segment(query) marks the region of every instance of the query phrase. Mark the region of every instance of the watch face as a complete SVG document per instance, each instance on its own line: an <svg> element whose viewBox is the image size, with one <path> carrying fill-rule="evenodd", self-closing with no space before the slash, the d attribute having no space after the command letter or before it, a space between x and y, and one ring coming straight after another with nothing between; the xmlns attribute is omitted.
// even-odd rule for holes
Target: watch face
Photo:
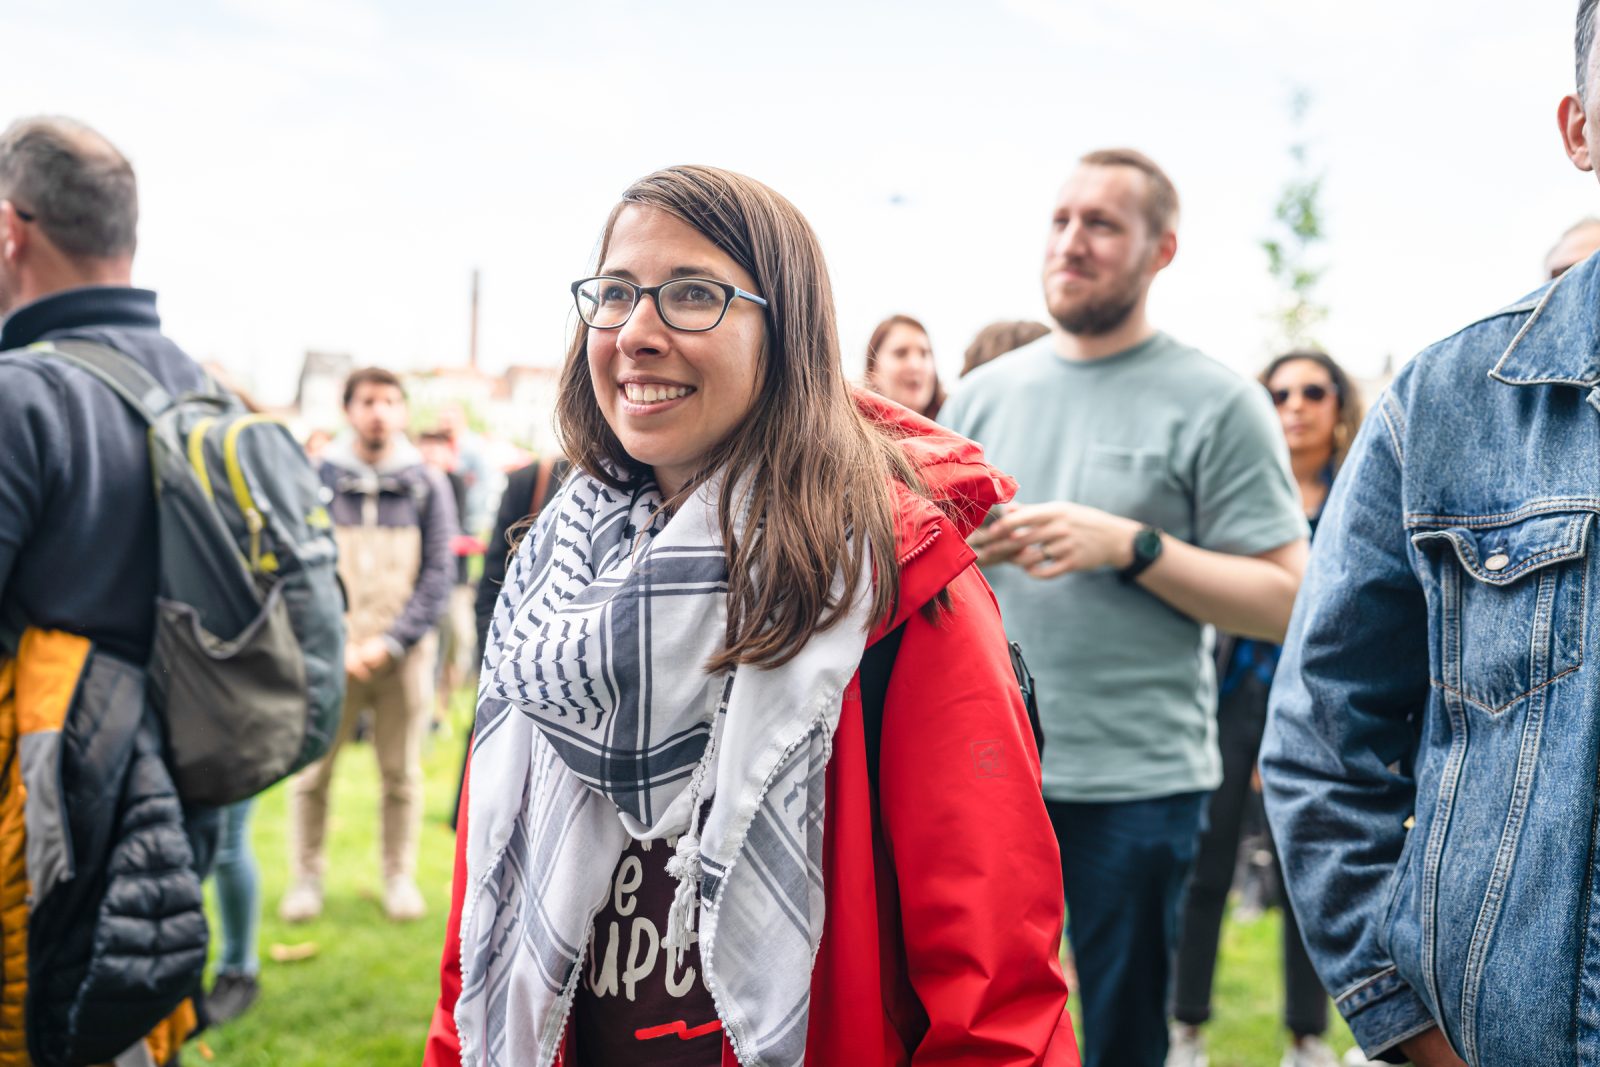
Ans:
<svg viewBox="0 0 1600 1067"><path fill-rule="evenodd" d="M1147 560L1152 559L1159 555L1162 547L1160 531L1147 527L1138 532L1134 541L1134 547L1135 553L1138 558Z"/></svg>

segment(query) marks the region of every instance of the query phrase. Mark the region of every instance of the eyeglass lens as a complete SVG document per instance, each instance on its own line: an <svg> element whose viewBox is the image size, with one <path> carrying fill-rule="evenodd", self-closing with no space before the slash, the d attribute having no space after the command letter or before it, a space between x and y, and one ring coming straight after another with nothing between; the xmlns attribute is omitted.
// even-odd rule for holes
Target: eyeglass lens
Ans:
<svg viewBox="0 0 1600 1067"><path fill-rule="evenodd" d="M668 326L689 331L709 329L718 323L728 303L728 294L721 288L699 279L678 279L661 286L656 298L659 313ZM585 282L577 289L578 306L586 324L598 328L616 328L629 319L640 296L640 288L618 279L596 278Z"/></svg>
<svg viewBox="0 0 1600 1067"><path fill-rule="evenodd" d="M1312 384L1299 388L1300 395L1309 403L1320 403L1330 395L1329 389L1319 384ZM1279 389L1271 392L1274 405L1280 407L1288 403L1295 391L1294 389Z"/></svg>

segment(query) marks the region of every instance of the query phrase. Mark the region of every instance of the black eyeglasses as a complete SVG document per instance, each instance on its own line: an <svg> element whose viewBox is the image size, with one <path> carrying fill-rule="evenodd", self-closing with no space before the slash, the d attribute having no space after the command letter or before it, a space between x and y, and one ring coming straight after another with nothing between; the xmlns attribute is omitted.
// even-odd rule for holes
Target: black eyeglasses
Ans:
<svg viewBox="0 0 1600 1067"><path fill-rule="evenodd" d="M1318 384L1312 384L1297 388L1299 393L1307 403L1320 403L1332 395L1332 390L1328 387ZM1275 407L1281 407L1287 404L1297 390L1293 388L1285 389L1269 390Z"/></svg>
<svg viewBox="0 0 1600 1067"><path fill-rule="evenodd" d="M718 326L735 298L744 298L766 309L768 301L728 283L702 278L680 278L655 286L643 287L619 278L598 276L573 282L571 288L580 318L592 329L616 329L626 324L638 306L642 297L648 295L655 301L659 315L668 327L684 332L705 332Z"/></svg>

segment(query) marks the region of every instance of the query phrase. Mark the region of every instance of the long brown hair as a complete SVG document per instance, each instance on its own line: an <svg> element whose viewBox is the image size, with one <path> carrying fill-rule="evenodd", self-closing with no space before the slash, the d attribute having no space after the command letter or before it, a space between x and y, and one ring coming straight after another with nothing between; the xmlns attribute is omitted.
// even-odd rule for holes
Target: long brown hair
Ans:
<svg viewBox="0 0 1600 1067"><path fill-rule="evenodd" d="M1364 417L1364 407L1359 388L1344 369L1329 354L1317 349L1295 349L1275 357L1260 374L1259 381L1270 390L1270 381L1274 374L1287 363L1303 360L1316 364L1327 372L1333 385L1339 416L1333 430L1331 464L1335 474L1340 469Z"/></svg>
<svg viewBox="0 0 1600 1067"><path fill-rule="evenodd" d="M794 658L812 634L835 624L870 574L863 551L870 547L873 622L881 622L895 611L899 575L891 476L918 485L897 445L859 413L842 370L829 277L819 243L806 220L785 198L752 178L706 166L676 166L652 173L629 186L605 223L597 263L603 263L617 218L628 204L662 209L700 232L751 275L768 304L758 392L748 418L704 457L701 470L688 482L691 489L719 470L725 472L718 501L719 523L730 567L726 648L705 666L714 672L739 663L773 668ZM624 491L651 475L649 468L627 453L599 410L586 356L588 329L580 320L566 357L557 405L558 432L568 458L592 477ZM830 596L834 575L842 569L847 581L841 598ZM748 507L742 538L733 529L739 507ZM736 501L735 489L747 484L748 494Z"/></svg>
<svg viewBox="0 0 1600 1067"><path fill-rule="evenodd" d="M879 323L872 333L868 343L866 354L865 376L869 387L881 393L872 383L880 352L893 328L902 325L914 329L928 339L928 331L918 320L908 315L895 314ZM930 419L934 419L948 396L935 369L933 373L934 389L929 401L918 413Z"/></svg>

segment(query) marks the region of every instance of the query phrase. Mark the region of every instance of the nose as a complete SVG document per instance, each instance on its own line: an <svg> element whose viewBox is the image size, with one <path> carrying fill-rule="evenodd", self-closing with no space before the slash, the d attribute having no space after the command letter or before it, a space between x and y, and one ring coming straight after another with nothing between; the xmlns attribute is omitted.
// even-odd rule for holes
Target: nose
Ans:
<svg viewBox="0 0 1600 1067"><path fill-rule="evenodd" d="M1055 234L1051 242L1050 251L1054 258L1071 259L1081 258L1087 251L1085 238L1086 232L1084 228L1076 219L1071 219L1060 231Z"/></svg>
<svg viewBox="0 0 1600 1067"><path fill-rule="evenodd" d="M629 358L647 358L664 354L669 344L668 335L670 331L660 316L654 296L641 295L628 321L616 331L618 349Z"/></svg>

